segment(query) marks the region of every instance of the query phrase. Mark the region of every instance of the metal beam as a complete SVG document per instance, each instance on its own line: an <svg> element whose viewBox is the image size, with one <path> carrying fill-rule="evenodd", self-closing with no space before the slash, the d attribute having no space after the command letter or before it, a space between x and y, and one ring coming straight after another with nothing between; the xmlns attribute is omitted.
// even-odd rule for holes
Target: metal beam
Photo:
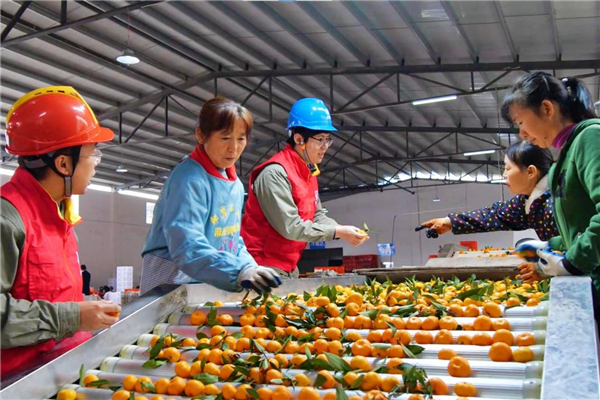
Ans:
<svg viewBox="0 0 600 400"><path fill-rule="evenodd" d="M419 99L413 99L374 105L370 106L358 107L350 109L343 111L335 111L331 114L336 115L343 115L366 111L376 109L398 106L408 104L412 104L414 101L430 99L432 97L426 97ZM473 91L466 92L461 90L460 92L454 93L449 93L445 95L454 95L458 98L464 97L466 98L473 95L489 92L494 92L497 90L501 90L509 88L511 86L503 86L505 87L500 87L481 89Z"/></svg>
<svg viewBox="0 0 600 400"><path fill-rule="evenodd" d="M72 22L61 24L57 26L21 36L2 42L1 47L5 48L31 39L40 37L59 32L63 30L69 29L88 23L104 19L119 14L151 6L163 2L162 0L157 1L146 1L133 4L107 12L101 13Z"/></svg>
<svg viewBox="0 0 600 400"><path fill-rule="evenodd" d="M370 158L356 161L329 168L323 174L329 174L336 171L360 165L367 165L376 162L404 162L406 163L418 161L431 163L454 164L463 164L467 165L471 164L482 165L488 165L497 166L498 164L496 161L486 160L485 161L468 159L444 158L445 157L462 156L463 153L454 153L450 154L445 154L416 157L381 157L377 156ZM400 170L391 176L393 177L400 172Z"/></svg>
<svg viewBox="0 0 600 400"><path fill-rule="evenodd" d="M161 172L149 177L136 180L128 182L124 184L116 186L115 191L128 189L131 187L139 185L145 185L150 183L158 179L166 179L170 175L171 171L166 172Z"/></svg>
<svg viewBox="0 0 600 400"><path fill-rule="evenodd" d="M559 61L562 57L562 50L556 22L555 15L555 10L554 6L553 1L549 1L545 3L549 9L549 13L551 25L553 43L555 51L555 59Z"/></svg>
<svg viewBox="0 0 600 400"><path fill-rule="evenodd" d="M496 134L500 133L507 134L513 134L517 135L519 133L518 129L512 128L495 128L473 127L421 127L411 126L407 127L403 126L385 126L357 125L353 126L349 125L340 125L335 127L340 131L363 131L386 132L404 132L437 133L445 133L454 132L472 134Z"/></svg>
<svg viewBox="0 0 600 400"><path fill-rule="evenodd" d="M318 11L312 3L308 2L296 2L295 4L299 7L312 19L316 22L346 50L352 54L364 66L370 66L370 60L343 34ZM366 84L354 77L347 77L347 79L361 90L364 91L368 88ZM401 120L406 126L411 122L398 113L394 113L392 116ZM369 96L373 98L377 103L382 103L383 99L374 93L370 93ZM385 85L393 92L396 90L395 86L388 81L384 80ZM381 76L377 76L377 78L381 78Z"/></svg>
<svg viewBox="0 0 600 400"><path fill-rule="evenodd" d="M12 18L6 24L6 26L0 35L1 45L4 46L5 40L8 35L20 19L20 18L32 2L33 1L25 1L20 7Z"/></svg>
<svg viewBox="0 0 600 400"><path fill-rule="evenodd" d="M144 73L121 66L118 62L93 51L88 49L83 49L77 44L53 34L49 34L40 38L40 40L87 59L95 62L116 72L121 73L129 77L153 86L158 87L165 88L165 90L170 90L169 94L176 92L195 102L203 99L192 94L188 93L174 85L169 84L158 80ZM18 29L25 31L35 31L35 27L32 24L22 21L18 24L23 27ZM1 12L2 18L2 22L5 23L12 17L3 10Z"/></svg>
<svg viewBox="0 0 600 400"><path fill-rule="evenodd" d="M510 50L511 56L513 61L518 61L519 56L517 50L515 49L514 42L511 36L504 14L502 10L501 4L499 0L494 0L494 4L499 20L503 32Z"/></svg>
<svg viewBox="0 0 600 400"><path fill-rule="evenodd" d="M436 64L410 65L400 65L353 67L313 68L302 68L288 69L280 68L273 70L220 71L210 73L210 79L218 78L239 77L261 77L268 76L277 77L329 75L339 76L350 75L362 75L396 73L408 75L416 73L441 73L464 72L503 72L507 70L521 70L525 71L532 70L592 70L600 67L600 60L596 59L586 60L527 61L510 62L478 63Z"/></svg>

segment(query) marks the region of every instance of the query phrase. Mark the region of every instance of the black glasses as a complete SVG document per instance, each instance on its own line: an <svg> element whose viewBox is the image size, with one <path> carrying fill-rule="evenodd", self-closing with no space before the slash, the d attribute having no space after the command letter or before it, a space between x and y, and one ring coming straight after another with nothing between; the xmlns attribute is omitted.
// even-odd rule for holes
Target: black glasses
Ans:
<svg viewBox="0 0 600 400"><path fill-rule="evenodd" d="M331 138L321 138L309 137L309 139L312 139L319 142L319 146L322 147L329 147L332 145L333 141L333 139Z"/></svg>

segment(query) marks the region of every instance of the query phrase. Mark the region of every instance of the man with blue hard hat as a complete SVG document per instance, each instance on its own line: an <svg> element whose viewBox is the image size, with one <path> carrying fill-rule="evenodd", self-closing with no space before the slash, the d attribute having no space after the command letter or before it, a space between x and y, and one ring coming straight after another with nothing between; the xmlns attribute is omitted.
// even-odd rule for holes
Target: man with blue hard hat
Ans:
<svg viewBox="0 0 600 400"><path fill-rule="evenodd" d="M322 100L314 98L305 98L299 100L293 105L289 115L287 127L289 137L285 148L252 171L249 181L248 199L245 213L243 217L241 234L249 252L259 265L276 268L282 276L292 278L298 276L297 264L308 242L331 240L337 238L345 240L354 245L359 245L368 240L369 236L356 227L339 225L336 221L326 216L326 210L322 208L319 197L317 178L320 172L318 167L332 143L330 133L338 131L332 124L330 112Z"/></svg>

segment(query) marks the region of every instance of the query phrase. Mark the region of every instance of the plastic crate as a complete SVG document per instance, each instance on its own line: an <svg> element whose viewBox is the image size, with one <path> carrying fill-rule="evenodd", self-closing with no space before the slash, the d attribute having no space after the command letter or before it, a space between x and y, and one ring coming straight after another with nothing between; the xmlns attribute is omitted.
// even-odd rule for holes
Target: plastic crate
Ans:
<svg viewBox="0 0 600 400"><path fill-rule="evenodd" d="M315 266L314 271L320 271L329 270L334 271L339 274L341 274L345 273L345 267L343 266L323 266L319 267L316 267Z"/></svg>
<svg viewBox="0 0 600 400"><path fill-rule="evenodd" d="M476 241L461 241L459 242L460 246L466 247L475 251L479 250L478 249L478 242Z"/></svg>

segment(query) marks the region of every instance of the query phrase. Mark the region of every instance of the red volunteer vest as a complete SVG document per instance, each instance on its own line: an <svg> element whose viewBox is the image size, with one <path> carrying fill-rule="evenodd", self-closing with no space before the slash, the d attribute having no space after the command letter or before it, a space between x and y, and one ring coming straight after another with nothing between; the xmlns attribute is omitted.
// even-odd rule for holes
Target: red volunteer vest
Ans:
<svg viewBox="0 0 600 400"><path fill-rule="evenodd" d="M26 233L25 240L19 260L17 274L10 293L16 299L33 300L46 300L53 303L62 302L83 302L82 283L78 258L78 245L72 224L61 217L57 205L31 174L19 167L10 181L1 187L1 197L9 201L19 211ZM74 336L60 341L50 340L33 345L1 350L1 363L0 374L4 375L22 367L58 345L65 352L85 341L91 337L91 333L79 331Z"/></svg>
<svg viewBox="0 0 600 400"><path fill-rule="evenodd" d="M284 168L291 184L293 200L298 209L299 216L304 220L313 220L316 210L318 191L317 177L313 177L305 163L289 144L284 149L259 166L251 173L249 181L249 195L246 205L246 209L242 219L241 235L249 252L259 265L275 267L290 273L295 270L302 253L306 246L306 242L289 240L280 235L268 222L252 189L252 185L255 179L266 166L272 164L279 164Z"/></svg>

